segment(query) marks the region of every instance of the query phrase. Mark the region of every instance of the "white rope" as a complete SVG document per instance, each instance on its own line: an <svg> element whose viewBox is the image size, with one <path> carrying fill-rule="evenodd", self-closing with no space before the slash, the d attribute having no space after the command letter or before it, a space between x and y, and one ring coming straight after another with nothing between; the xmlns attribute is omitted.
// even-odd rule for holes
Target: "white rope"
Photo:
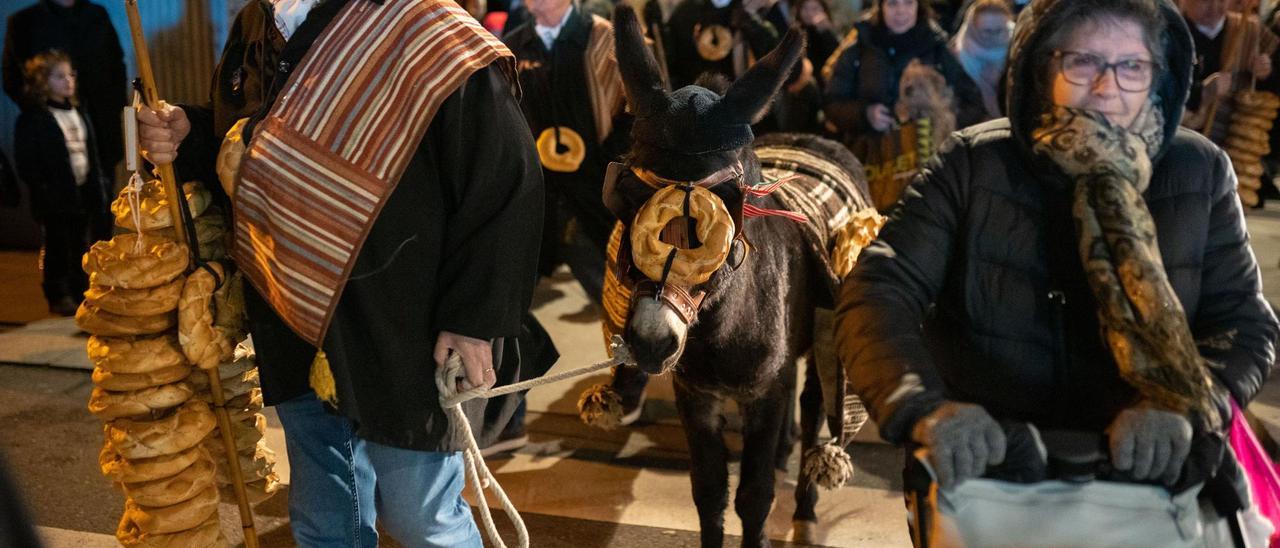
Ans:
<svg viewBox="0 0 1280 548"><path fill-rule="evenodd" d="M143 231L140 208L141 208L141 194L143 185L143 181L137 171L133 171L124 191L127 200L130 208L134 227L139 236L135 239L135 246L134 255L141 255L144 250L142 238Z"/></svg>
<svg viewBox="0 0 1280 548"><path fill-rule="evenodd" d="M520 515L485 463L469 423L460 406L463 402L478 398L486 399L525 390L620 365L633 363L629 350L621 338L615 335L611 341L611 359L600 363L553 375L489 389L478 387L466 388L467 382L460 357L456 353L450 356L443 367L437 370L436 382L440 395L440 403L462 434L467 446L462 450L467 472L476 493L485 529L492 543L499 548L505 548L492 517L484 492L485 487L491 487L497 495L501 506L516 527L520 548L529 548L528 532Z"/></svg>

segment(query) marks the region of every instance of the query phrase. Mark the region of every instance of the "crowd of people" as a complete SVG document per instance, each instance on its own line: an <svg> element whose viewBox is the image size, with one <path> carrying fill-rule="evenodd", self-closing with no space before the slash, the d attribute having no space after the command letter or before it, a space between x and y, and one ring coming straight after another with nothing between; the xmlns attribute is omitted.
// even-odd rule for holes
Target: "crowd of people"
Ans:
<svg viewBox="0 0 1280 548"><path fill-rule="evenodd" d="M1216 142L1224 140L1201 116L1206 98L1227 102L1238 90L1277 87L1271 51L1230 46L1232 28L1251 28L1258 45L1280 25L1231 14L1227 0L1113 0L648 0L636 5L667 89L735 80L799 26L809 48L754 134L782 131L819 134L847 144L864 165L877 202L892 218L845 284L837 312L838 346L851 381L889 441L930 449L933 472L944 487L998 469L1029 482L1046 479L1045 469L1006 463L1009 421L1109 434L1115 477L1185 489L1222 477L1223 441L1210 439L1231 415L1229 400L1245 408L1269 373L1278 324L1262 297L1226 155L1179 125L1184 122ZM376 542L375 518L406 544L479 545L479 535L459 499L461 466L445 419L421 356L461 355L471 384L485 386L539 374L556 358L553 344L527 311L534 282L565 264L593 302L601 302L613 215L600 198L609 163L624 161L635 121L622 89L607 1L545 0L490 2L484 40L448 42L451 54L476 61L465 72L419 59L422 71L446 74L419 133L387 144L405 162L378 172L358 146L303 158L312 136L281 130L294 113L277 101L292 73L351 54L340 44L317 41L350 0L275 0L276 17L252 6L240 14L215 76L211 104L175 106L139 114L146 157L191 177L207 175L227 131L243 131L257 151L238 192L269 196L277 163L314 162L383 183L375 216L357 220L362 239L336 265L353 274L316 320L299 313L291 277L316 265L269 251L274 244L321 236L279 232L257 217L236 222L259 232L235 256L254 259L247 299L268 405L278 405L296 481L290 504L295 536L304 544ZM105 206L120 145L97 109L122 105L124 86L77 36L22 32L23 21L69 21L101 10L86 0L44 0L11 21L4 56L4 89L23 104L15 163L45 234L44 276L51 312L73 314L85 284L73 259L106 233ZM524 444L523 404L514 398L484 409L483 441L493 450L513 450ZM1091 131L1141 154L1082 167L1075 161L1113 143L1061 143L1052 137L1063 131ZM337 401L318 401L307 378L318 348L337 376ZM638 416L646 380L618 372L625 424ZM1229 480L1214 492L1222 514L1248 502ZM1195 389L1181 400L1138 378L1178 378ZM1149 193L1118 208L1098 208L1097 193ZM473 25L445 18L440 32L470 33ZM1166 330L1150 333L1133 326L1146 313ZM339 83L362 77L348 67L323 77ZM314 108L348 108L347 104L317 96ZM1127 251L1098 251L1123 236ZM326 328L312 334L297 327L314 320ZM330 56L306 56L314 46L332 48ZM1053 172L1042 186L1019 184ZM1101 165L1108 188L1092 182ZM1160 273L1134 281L1123 272Z"/></svg>

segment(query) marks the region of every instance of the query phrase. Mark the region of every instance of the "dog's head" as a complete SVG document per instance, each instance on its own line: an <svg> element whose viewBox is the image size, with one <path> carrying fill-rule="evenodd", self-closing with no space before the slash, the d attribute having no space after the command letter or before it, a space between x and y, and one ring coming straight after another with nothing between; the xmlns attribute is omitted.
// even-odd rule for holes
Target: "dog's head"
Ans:
<svg viewBox="0 0 1280 548"><path fill-rule="evenodd" d="M954 102L953 93L942 74L933 67L914 59L904 70L899 83L899 95L896 105L896 114L900 121L907 121L922 118L937 119L940 112L953 112Z"/></svg>

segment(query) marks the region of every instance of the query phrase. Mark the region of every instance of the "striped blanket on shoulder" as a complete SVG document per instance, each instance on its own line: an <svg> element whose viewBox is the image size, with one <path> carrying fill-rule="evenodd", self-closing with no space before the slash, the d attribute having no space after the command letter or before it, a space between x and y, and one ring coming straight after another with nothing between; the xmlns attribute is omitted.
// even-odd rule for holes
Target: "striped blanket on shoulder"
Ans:
<svg viewBox="0 0 1280 548"><path fill-rule="evenodd" d="M286 323L305 340L319 347L361 248L386 199L390 196L441 104L473 74L492 63L499 63L514 85L514 58L508 49L451 0L387 0L383 3L349 2L326 29L292 75L267 117L259 125L241 164L241 178L235 196L235 239L233 256L248 279Z"/></svg>

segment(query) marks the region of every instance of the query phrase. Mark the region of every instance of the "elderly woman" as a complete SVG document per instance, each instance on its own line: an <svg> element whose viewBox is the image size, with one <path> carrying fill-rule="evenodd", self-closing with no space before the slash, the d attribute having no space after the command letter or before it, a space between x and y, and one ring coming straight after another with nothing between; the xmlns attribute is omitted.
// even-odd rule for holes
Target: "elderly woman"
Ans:
<svg viewBox="0 0 1280 548"><path fill-rule="evenodd" d="M1033 482L1054 477L1041 450L1015 456L1011 424L1030 423L1040 430L1092 434L1111 466L1100 467L1102 479L1168 486L1173 494L1203 484L1221 515L1232 515L1231 501L1244 504L1240 481L1219 486L1237 468L1221 437L1230 416L1228 397L1246 407L1269 375L1279 325L1263 296L1228 157L1204 138L1178 127L1190 82L1193 49L1185 24L1169 0L1034 0L1015 28L1008 71L1007 118L961 130L906 192L903 201L844 285L837 312L840 353L853 383L889 442L923 447L944 490L974 476L995 475Z"/></svg>

